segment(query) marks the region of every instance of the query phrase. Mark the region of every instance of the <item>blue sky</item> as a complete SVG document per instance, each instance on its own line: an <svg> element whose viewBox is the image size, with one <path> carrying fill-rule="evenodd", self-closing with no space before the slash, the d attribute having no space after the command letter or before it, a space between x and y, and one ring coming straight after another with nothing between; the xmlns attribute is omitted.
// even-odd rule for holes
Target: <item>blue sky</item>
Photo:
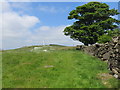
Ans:
<svg viewBox="0 0 120 90"><path fill-rule="evenodd" d="M72 10L77 6L85 4L85 2L81 3L69 2L71 3L65 2L46 2L48 3L44 2L33 2L29 3L28 2L24 3L21 3L22 4L26 4L26 6L29 6L27 10L26 11L25 9L23 14L29 14L29 15L38 17L42 22L40 25L54 26L63 25L67 25L72 23L73 21L67 19L67 17L70 11ZM21 8L17 8L13 7L13 9L16 13L17 12L21 11ZM12 3L10 4L21 4L19 3L14 3L16 2Z"/></svg>
<svg viewBox="0 0 120 90"><path fill-rule="evenodd" d="M23 15L26 14L33 16L35 16L39 18L42 22L40 25L55 26L61 25L65 25L72 24L73 22L72 20L68 20L67 17L70 11L74 9L75 9L75 7L83 5L87 3L88 2L33 2L29 3L31 2L27 3L29 2L23 3L25 2L17 3L14 2L10 4L22 4L20 5L25 4L27 7L26 6L27 10L21 9L21 7L19 8L16 6L15 8L13 5L12 9L16 12L18 12L22 10L24 12ZM114 9L118 9L118 5L117 4L119 3L115 2L103 2L109 5L111 9L116 8Z"/></svg>
<svg viewBox="0 0 120 90"><path fill-rule="evenodd" d="M67 17L70 11L74 9L75 9L75 7L88 3L86 2L4 2L3 5L3 10L2 14L3 18L3 29L2 48L5 49L9 49L16 48L24 46L33 45L42 45L44 40L46 45L52 43L70 46L75 45L82 44L81 42L75 41L66 36L64 36L63 31L65 27L72 24L74 20L68 20ZM116 2L104 2L110 6L110 9L114 9L112 8L118 9L118 3ZM116 18L117 18L117 16L113 17Z"/></svg>

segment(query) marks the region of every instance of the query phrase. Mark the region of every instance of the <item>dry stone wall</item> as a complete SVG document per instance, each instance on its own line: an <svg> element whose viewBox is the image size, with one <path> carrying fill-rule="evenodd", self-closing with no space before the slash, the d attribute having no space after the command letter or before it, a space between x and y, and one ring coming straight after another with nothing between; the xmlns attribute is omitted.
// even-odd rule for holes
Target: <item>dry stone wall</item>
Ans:
<svg viewBox="0 0 120 90"><path fill-rule="evenodd" d="M116 78L120 78L120 37L113 37L112 41L109 42L104 44L95 44L90 46L78 45L77 46L76 50L77 48L77 50L81 50L87 53L97 57L104 61L108 61L108 66L112 73Z"/></svg>

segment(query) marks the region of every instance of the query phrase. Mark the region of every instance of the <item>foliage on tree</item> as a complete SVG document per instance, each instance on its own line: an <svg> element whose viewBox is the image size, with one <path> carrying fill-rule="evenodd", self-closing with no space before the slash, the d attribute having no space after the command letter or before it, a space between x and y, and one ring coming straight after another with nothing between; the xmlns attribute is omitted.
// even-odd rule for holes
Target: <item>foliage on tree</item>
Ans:
<svg viewBox="0 0 120 90"><path fill-rule="evenodd" d="M112 37L116 36L120 36L120 29L119 28L112 31L109 31L105 34L104 34L98 38L98 43L104 43L108 42L112 40Z"/></svg>
<svg viewBox="0 0 120 90"><path fill-rule="evenodd" d="M64 29L64 34L68 36L74 40L77 40L85 44L85 45L92 44L96 43L97 42L99 37L104 34L108 32L106 31L111 31L116 28L117 28L119 23L120 23L120 21L113 18L111 16L117 15L119 14L117 10L113 9L110 10L108 5L104 3L96 2L90 2L81 6L76 7L76 9L71 11L69 14L68 19L73 19L77 20L72 24L74 25L69 26Z"/></svg>
<svg viewBox="0 0 120 90"><path fill-rule="evenodd" d="M112 37L116 36L120 36L120 28L116 28L118 29L114 29L113 31L108 31L107 34Z"/></svg>
<svg viewBox="0 0 120 90"><path fill-rule="evenodd" d="M111 39L111 36L105 34L101 36L98 38L98 43L105 43L111 41L112 37Z"/></svg>

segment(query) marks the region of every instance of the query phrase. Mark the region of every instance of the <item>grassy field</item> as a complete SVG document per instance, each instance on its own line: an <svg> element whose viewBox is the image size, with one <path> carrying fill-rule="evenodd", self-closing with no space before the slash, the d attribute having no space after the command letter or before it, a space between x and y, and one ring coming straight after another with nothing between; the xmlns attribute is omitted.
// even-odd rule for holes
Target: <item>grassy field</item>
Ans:
<svg viewBox="0 0 120 90"><path fill-rule="evenodd" d="M49 47L47 46L41 46L41 49L36 50L32 49L35 47L33 46L29 46L31 47L25 47L17 49L12 50L8 50L2 51L2 61L3 75L3 79L2 84L3 88L114 88L116 87L117 89L118 82L115 78L108 74L107 65L107 63L101 61L94 57L88 55L82 52L78 51L75 50L74 47L54 46ZM43 51L43 49L45 49L48 51ZM110 83L113 82L115 83Z"/></svg>
<svg viewBox="0 0 120 90"><path fill-rule="evenodd" d="M0 90L2 87L2 52L0 52Z"/></svg>

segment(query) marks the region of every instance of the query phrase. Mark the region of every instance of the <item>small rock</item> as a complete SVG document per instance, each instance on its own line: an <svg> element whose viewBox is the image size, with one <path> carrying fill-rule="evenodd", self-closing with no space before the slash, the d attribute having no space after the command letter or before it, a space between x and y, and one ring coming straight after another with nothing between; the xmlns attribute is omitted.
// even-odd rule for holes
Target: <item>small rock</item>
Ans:
<svg viewBox="0 0 120 90"><path fill-rule="evenodd" d="M55 66L52 65L48 65L44 66L46 68L50 68Z"/></svg>
<svg viewBox="0 0 120 90"><path fill-rule="evenodd" d="M34 47L34 50L37 50L43 48L41 47Z"/></svg>
<svg viewBox="0 0 120 90"><path fill-rule="evenodd" d="M118 78L118 75L114 74L113 76L116 78Z"/></svg>
<svg viewBox="0 0 120 90"><path fill-rule="evenodd" d="M48 51L46 50L42 50L46 52Z"/></svg>
<svg viewBox="0 0 120 90"><path fill-rule="evenodd" d="M103 60L108 60L110 58L110 54L109 53L105 53L103 56Z"/></svg>

